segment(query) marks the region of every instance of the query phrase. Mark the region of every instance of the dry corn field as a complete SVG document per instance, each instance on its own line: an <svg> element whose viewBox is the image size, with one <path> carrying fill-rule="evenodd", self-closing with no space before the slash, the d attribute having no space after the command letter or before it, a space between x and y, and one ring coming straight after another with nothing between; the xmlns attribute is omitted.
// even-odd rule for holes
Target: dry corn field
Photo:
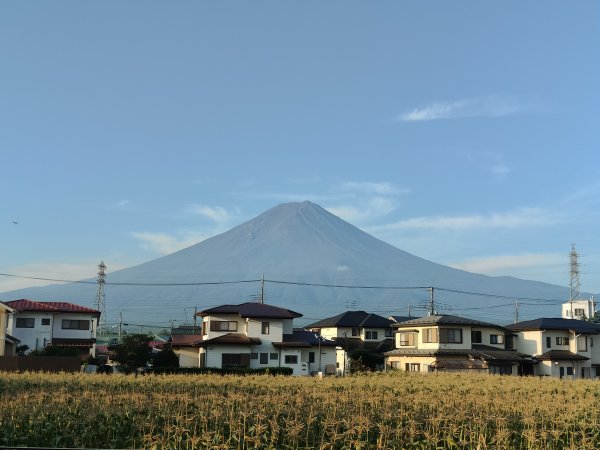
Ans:
<svg viewBox="0 0 600 450"><path fill-rule="evenodd" d="M522 448L532 449L567 448L600 448L600 383L588 380L574 381L465 374L414 375L405 373L363 375L340 379L324 379L259 376L148 376L144 377L71 374L5 374L0 374L0 446L35 446L108 448L219 449L347 449Z"/></svg>

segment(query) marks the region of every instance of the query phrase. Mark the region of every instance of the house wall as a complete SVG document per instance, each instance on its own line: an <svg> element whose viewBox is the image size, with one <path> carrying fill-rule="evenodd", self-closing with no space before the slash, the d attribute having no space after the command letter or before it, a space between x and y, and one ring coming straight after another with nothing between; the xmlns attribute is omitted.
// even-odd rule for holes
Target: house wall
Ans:
<svg viewBox="0 0 600 450"><path fill-rule="evenodd" d="M96 337L96 322L97 320L95 316L91 314L79 313L67 313L63 314L55 314L53 320L51 321L52 333L52 338L69 339L88 339ZM89 329L85 330L63 329L63 320L88 320L90 323Z"/></svg>
<svg viewBox="0 0 600 450"><path fill-rule="evenodd" d="M471 326L449 325L443 326L433 326L413 327L407 328L404 330L419 330L416 334L415 345L414 347L400 345L400 334L404 331L400 327L395 337L395 342L396 348L442 349L472 349L471 332ZM456 329L460 329L462 333L462 342L456 343L424 342L427 329L438 329L438 342L439 340L439 330L445 328ZM504 343L498 344L490 344L490 335L495 334L504 336L504 333L500 330L493 328L478 327L472 329L482 331L482 344L489 345L500 349L504 349Z"/></svg>
<svg viewBox="0 0 600 450"><path fill-rule="evenodd" d="M302 350L293 348L283 348L280 352L280 367L291 367L293 370L293 376L305 376L309 375L308 364L307 362L302 362ZM297 359L297 363L295 364L285 362L286 358L286 354L291 356L296 355Z"/></svg>
<svg viewBox="0 0 600 450"><path fill-rule="evenodd" d="M7 355L6 340L7 320L8 310L0 303L0 356L3 356Z"/></svg>
<svg viewBox="0 0 600 450"><path fill-rule="evenodd" d="M268 319L256 318L254 319L247 319L247 336L252 337L259 337L262 341L277 342L283 342L283 324L281 319ZM269 334L262 334L262 322L269 322Z"/></svg>
<svg viewBox="0 0 600 450"><path fill-rule="evenodd" d="M203 317L203 326L207 333L203 336L206 340L225 335L232 332L246 334L246 320L241 318L236 314L217 314L219 315L214 315ZM237 331L211 331L210 326L210 321L222 321L237 322Z"/></svg>
<svg viewBox="0 0 600 450"><path fill-rule="evenodd" d="M257 357L256 359L250 359L250 367L254 369L270 367L279 367L280 363L280 358L279 349L273 346L271 342L266 342L264 339L264 335L261 335L262 344L250 347L251 353L255 353ZM266 354L267 359L266 363L261 363L261 354ZM271 358L275 356L277 358Z"/></svg>
<svg viewBox="0 0 600 450"><path fill-rule="evenodd" d="M229 354L246 354L250 355L251 351L250 346L244 346L228 345L226 346L217 345L213 346L209 346L205 349L206 359L206 367L222 368L222 354L226 353Z"/></svg>
<svg viewBox="0 0 600 450"><path fill-rule="evenodd" d="M178 355L179 359L179 367L199 367L199 352L198 347L181 347L173 351Z"/></svg>
<svg viewBox="0 0 600 450"><path fill-rule="evenodd" d="M308 369L311 374L317 373L319 370L319 348L318 347L305 348L301 349L301 361L308 363ZM322 373L326 374L327 366L333 367L337 369L336 351L336 347L325 347L321 346L321 355L320 368ZM314 351L314 363L309 363L309 353ZM338 371L334 371L335 374Z"/></svg>
<svg viewBox="0 0 600 450"><path fill-rule="evenodd" d="M29 348L28 352L38 349L43 349L45 345L51 342L52 334L53 313L25 312L16 312L8 317L7 333L21 341L19 345L27 345ZM34 328L16 328L16 318L34 318ZM42 318L50 320L50 325L41 326Z"/></svg>
<svg viewBox="0 0 600 450"><path fill-rule="evenodd" d="M515 348L518 352L534 356L539 355L548 350L545 347L545 337L542 336L545 334L537 330L531 331L521 331L516 334L516 338L514 341ZM544 342L542 342L543 338Z"/></svg>

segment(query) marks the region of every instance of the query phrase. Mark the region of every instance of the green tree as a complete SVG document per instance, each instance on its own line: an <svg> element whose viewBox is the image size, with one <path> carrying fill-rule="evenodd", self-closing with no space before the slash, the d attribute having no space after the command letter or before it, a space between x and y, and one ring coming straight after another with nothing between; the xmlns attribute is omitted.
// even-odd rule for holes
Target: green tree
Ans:
<svg viewBox="0 0 600 450"><path fill-rule="evenodd" d="M153 358L153 367L160 368L179 368L179 358L172 349L165 349L155 354Z"/></svg>
<svg viewBox="0 0 600 450"><path fill-rule="evenodd" d="M116 361L122 368L125 373L131 373L138 368L145 367L151 356L151 350L148 344L152 339L152 336L145 334L130 334L122 337L121 342L113 347L114 356L112 359Z"/></svg>

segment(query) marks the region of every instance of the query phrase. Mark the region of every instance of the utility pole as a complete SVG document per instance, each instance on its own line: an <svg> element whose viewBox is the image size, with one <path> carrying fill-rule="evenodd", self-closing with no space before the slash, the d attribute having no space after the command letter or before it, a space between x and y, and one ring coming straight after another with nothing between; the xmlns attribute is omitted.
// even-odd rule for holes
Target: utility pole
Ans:
<svg viewBox="0 0 600 450"><path fill-rule="evenodd" d="M428 315L431 316L436 314L435 308L434 297L434 287L427 288L427 289L430 293L430 298L428 308L429 310Z"/></svg>
<svg viewBox="0 0 600 450"><path fill-rule="evenodd" d="M194 310L193 328L193 333L191 334L196 334L197 318L197 307L195 307Z"/></svg>
<svg viewBox="0 0 600 450"><path fill-rule="evenodd" d="M120 312L119 315L119 338L121 338L122 332L122 327L123 323L122 316L122 312Z"/></svg>
<svg viewBox="0 0 600 450"><path fill-rule="evenodd" d="M514 318L514 322L515 324L519 322L519 308L518 301L519 300L515 299L515 307Z"/></svg>
<svg viewBox="0 0 600 450"><path fill-rule="evenodd" d="M264 274L262 274L261 279L261 283L260 298L260 302L264 304L265 303L264 300L265 296L264 298Z"/></svg>
<svg viewBox="0 0 600 450"><path fill-rule="evenodd" d="M411 314L411 305L409 302L408 307L408 317L412 317Z"/></svg>

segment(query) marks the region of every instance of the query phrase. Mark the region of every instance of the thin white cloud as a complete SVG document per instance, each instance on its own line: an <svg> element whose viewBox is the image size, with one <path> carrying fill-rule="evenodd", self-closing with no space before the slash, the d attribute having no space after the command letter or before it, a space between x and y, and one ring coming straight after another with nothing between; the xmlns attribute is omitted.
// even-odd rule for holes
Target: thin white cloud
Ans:
<svg viewBox="0 0 600 450"><path fill-rule="evenodd" d="M566 266L566 258L564 254L556 253L526 253L517 255L504 255L476 258L449 264L452 267L472 272L491 275L504 274L519 269L543 267L562 265Z"/></svg>
<svg viewBox="0 0 600 450"><path fill-rule="evenodd" d="M194 204L190 205L186 208L186 212L193 214L197 214L205 217L209 219L218 224L225 224L236 218L239 213L238 211L231 212L220 206L214 207L203 205Z"/></svg>
<svg viewBox="0 0 600 450"><path fill-rule="evenodd" d="M474 117L497 117L511 115L523 111L526 107L518 102L513 97L494 95L479 97L469 98L446 102L437 102L423 107L417 108L398 116L397 120L406 122L427 121L445 119L452 119Z"/></svg>
<svg viewBox="0 0 600 450"><path fill-rule="evenodd" d="M439 216L419 217L402 220L394 223L372 227L371 230L375 232L379 231L402 230L414 229L419 230L463 230L477 228L515 228L553 225L562 222L560 216L542 209L534 208L522 208L515 211L503 213L497 213L486 215L479 214L458 216Z"/></svg>
<svg viewBox="0 0 600 450"><path fill-rule="evenodd" d="M396 187L391 183L387 182L345 182L340 185L342 190L364 193L365 194L388 195L396 195L408 193L411 191L407 189L400 189Z"/></svg>
<svg viewBox="0 0 600 450"><path fill-rule="evenodd" d="M19 265L3 267L0 270L3 273L31 277L73 281L93 278L97 278L97 266L101 260L90 260L71 263L49 261L30 263ZM18 289L55 284L62 284L57 282L42 280L34 280L26 278L10 277L0 276L0 292L5 292ZM108 273L124 268L125 266L112 263L109 259L104 262L108 267ZM4 299L7 300L15 300L13 299Z"/></svg>
<svg viewBox="0 0 600 450"><path fill-rule="evenodd" d="M177 236L165 233L141 232L135 232L131 235L140 242L140 246L147 251L158 253L162 255L167 255L188 247L204 240L210 236L198 233L186 233L181 236Z"/></svg>
<svg viewBox="0 0 600 450"><path fill-rule="evenodd" d="M350 205L329 207L325 208L330 212L351 223L358 223L365 222L384 217L388 215L397 208L397 202L392 198L378 196L375 196L364 199L358 199L355 205Z"/></svg>

